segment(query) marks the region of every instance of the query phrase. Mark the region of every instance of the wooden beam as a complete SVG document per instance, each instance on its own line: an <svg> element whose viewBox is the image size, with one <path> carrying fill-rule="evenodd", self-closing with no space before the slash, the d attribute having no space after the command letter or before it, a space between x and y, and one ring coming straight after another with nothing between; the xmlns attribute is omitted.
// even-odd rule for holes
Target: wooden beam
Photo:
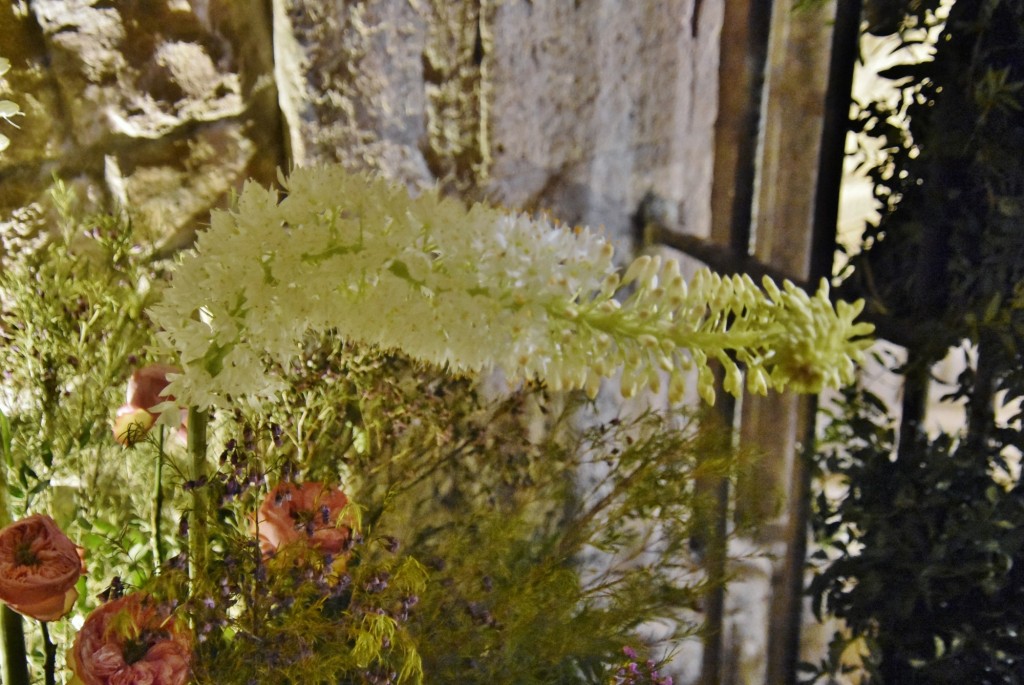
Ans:
<svg viewBox="0 0 1024 685"><path fill-rule="evenodd" d="M768 264L745 252L738 253L731 247L682 232L682 226L670 226L655 219L648 219L644 229L645 245L663 245L679 251L702 262L715 271L722 274L748 274L758 283L762 277L768 276L778 283L788 280L808 291L816 290L819 285ZM866 300L865 309L860 318L875 325L875 336L905 347L915 347L932 338L943 329L942 322L934 320L913 322L904 319L900 320L883 312L876 300L868 295L858 293L854 294ZM842 288L830 290L832 301L843 299L845 292Z"/></svg>

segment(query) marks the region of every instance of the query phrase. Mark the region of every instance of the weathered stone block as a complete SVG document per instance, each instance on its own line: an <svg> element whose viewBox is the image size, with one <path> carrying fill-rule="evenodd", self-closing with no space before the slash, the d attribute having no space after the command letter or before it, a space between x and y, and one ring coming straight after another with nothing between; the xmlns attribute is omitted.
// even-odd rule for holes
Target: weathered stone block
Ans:
<svg viewBox="0 0 1024 685"><path fill-rule="evenodd" d="M186 124L238 115L243 107L239 78L232 70L230 45L206 29L187 3L161 1L112 3L89 0L37 0L31 5L50 51L52 67L68 110L72 131L79 145L98 145L117 135L133 138L158 138Z"/></svg>

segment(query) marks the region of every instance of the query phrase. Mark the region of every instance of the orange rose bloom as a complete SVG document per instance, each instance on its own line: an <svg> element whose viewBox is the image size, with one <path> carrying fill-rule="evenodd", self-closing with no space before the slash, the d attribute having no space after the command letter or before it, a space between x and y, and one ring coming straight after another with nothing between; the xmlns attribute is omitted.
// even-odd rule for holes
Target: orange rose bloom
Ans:
<svg viewBox="0 0 1024 685"><path fill-rule="evenodd" d="M126 396L126 403L117 410L113 426L114 439L120 444L129 446L143 438L156 421L158 415L150 411L153 407L165 401L173 401L175 397L161 395L169 383L167 375L181 373L181 368L172 365L162 364L151 364L135 371L129 379ZM186 425L183 412L182 426Z"/></svg>
<svg viewBox="0 0 1024 685"><path fill-rule="evenodd" d="M75 586L80 576L85 570L79 548L59 529L51 517L37 513L10 525L0 531L0 598L17 612L41 621L54 621L66 615L71 609L78 596Z"/></svg>
<svg viewBox="0 0 1024 685"><path fill-rule="evenodd" d="M330 488L319 482L309 482L299 485L281 482L268 493L257 513L256 522L261 549L266 555L285 545L302 540L326 553L339 554L344 550L351 536L351 528L338 518L348 504L348 498L340 489Z"/></svg>
<svg viewBox="0 0 1024 685"><path fill-rule="evenodd" d="M185 685L190 678L191 641L168 613L143 593L135 593L109 602L94 610L87 618L76 638L69 656L69 664L77 677L85 685Z"/></svg>

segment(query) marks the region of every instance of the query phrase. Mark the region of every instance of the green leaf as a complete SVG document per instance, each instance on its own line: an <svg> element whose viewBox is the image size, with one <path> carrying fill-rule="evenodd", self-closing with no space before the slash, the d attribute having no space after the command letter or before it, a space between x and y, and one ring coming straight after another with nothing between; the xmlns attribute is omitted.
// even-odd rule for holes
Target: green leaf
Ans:
<svg viewBox="0 0 1024 685"><path fill-rule="evenodd" d="M0 456L2 456L4 463L10 468L13 464L12 441L12 434L9 420L2 410L0 410Z"/></svg>
<svg viewBox="0 0 1024 685"><path fill-rule="evenodd" d="M415 279L411 274L407 265L403 262L397 259L392 261L391 265L388 267L388 271L397 277L421 288L426 286L424 281Z"/></svg>
<svg viewBox="0 0 1024 685"><path fill-rule="evenodd" d="M234 342L223 345L219 345L216 341L212 341L205 355L199 360L202 366L211 376L215 377L220 373L223 368L223 364L226 357L234 347Z"/></svg>
<svg viewBox="0 0 1024 685"><path fill-rule="evenodd" d="M82 542L87 549L95 549L99 548L106 543L106 538L95 533L88 532L82 535L81 538Z"/></svg>
<svg viewBox="0 0 1024 685"><path fill-rule="evenodd" d="M20 466L19 473L19 481L24 487L28 487L28 482L29 478L38 481L38 475L27 463L23 462Z"/></svg>
<svg viewBox="0 0 1024 685"><path fill-rule="evenodd" d="M95 519L93 522L93 528L110 537L117 537L119 533L119 528L110 522L102 519Z"/></svg>

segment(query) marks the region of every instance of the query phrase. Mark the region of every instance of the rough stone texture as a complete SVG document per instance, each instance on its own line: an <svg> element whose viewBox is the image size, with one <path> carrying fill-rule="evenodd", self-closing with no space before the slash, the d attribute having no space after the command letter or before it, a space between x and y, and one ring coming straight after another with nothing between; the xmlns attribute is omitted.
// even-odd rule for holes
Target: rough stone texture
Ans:
<svg viewBox="0 0 1024 685"><path fill-rule="evenodd" d="M228 0L139 0L113 3L100 0L22 0L0 9L1 50L13 63L0 95L17 101L25 112L10 148L0 159L0 173L4 174L0 200L4 233L26 234L48 217L46 195L53 174L75 180L86 209L130 205L140 228L151 230L153 239L167 239L171 246L185 244L213 207L222 205L228 192L249 176L268 182L282 160L268 14L259 3L239 3Z"/></svg>
<svg viewBox="0 0 1024 685"><path fill-rule="evenodd" d="M282 108L288 128L291 160L297 167L338 160L352 169L373 168L414 185L430 183L434 180L420 147L426 141L426 94L423 75L423 55L426 46L429 8L420 3L373 0L357 3L336 3L317 0L274 0L275 53Z"/></svg>
<svg viewBox="0 0 1024 685"><path fill-rule="evenodd" d="M0 53L11 61L12 68L0 81L0 98L13 100L19 104L24 115L16 118L17 130L5 123L0 123L6 135L17 141L0 156L0 172L57 158L62 148L65 132L57 126L52 114L62 106L53 73L45 68L46 52L42 37L24 8L15 3L0 3Z"/></svg>
<svg viewBox="0 0 1024 685"><path fill-rule="evenodd" d="M494 21L494 54L492 64L493 111L490 123L494 161L489 194L509 206L551 210L564 221L605 227L620 245L628 245L632 216L645 192L652 190L673 207L688 232L708 233L713 128L717 98L717 43L721 5L704 3L703 16L695 16L699 3L683 0L654 3L601 2L505 2L500 5Z"/></svg>
<svg viewBox="0 0 1024 685"><path fill-rule="evenodd" d="M71 131L79 145L94 145L117 135L133 138L159 138L188 123L213 120L240 114L243 106L239 78L229 64L230 46L209 32L188 3L162 2L97 3L90 0L33 0L31 7L45 37L52 65L68 114Z"/></svg>
<svg viewBox="0 0 1024 685"><path fill-rule="evenodd" d="M44 192L49 183L49 170L60 157L65 145L65 133L53 113L60 111L61 103L53 73L45 68L46 56L45 44L26 7L20 3L0 3L0 54L11 61L11 69L0 81L0 99L10 99L17 103L24 114L13 121L19 128L0 120L0 130L12 140L11 144L0 156L0 233L2 237L0 258L9 250L21 249L34 243L36 237L53 218L46 205Z"/></svg>
<svg viewBox="0 0 1024 685"><path fill-rule="evenodd" d="M380 0L340 5L314 0L274 0L275 23L289 30L276 44L278 75L293 161L298 165L338 160L354 168L375 168L414 185L437 182L468 197L485 197L513 208L548 210L565 222L604 226L622 244L628 246L632 215L645 191L653 189L681 207L686 228L707 233L710 153L715 110L717 34L721 5L710 2L697 17L693 0L641 3L505 0L499 3L397 2Z"/></svg>
<svg viewBox="0 0 1024 685"><path fill-rule="evenodd" d="M16 67L3 92L18 92L27 115L21 139L0 161L0 169L18 167L4 185L0 206L10 212L44 194L51 174L90 176L109 201L128 201L151 228L186 241L198 215L247 175L269 181L275 167L340 160L353 168L374 168L417 187L436 183L471 200L487 198L514 208L549 211L565 222L605 226L626 257L632 245L632 217L643 194L652 189L670 203L688 231L707 234L720 4L680 0L641 3L508 0L452 3L442 0L369 0L355 4L309 0L228 1L170 0L107 2L100 0L23 0L0 10L6 50ZM175 226L160 208L181 202L181 182L204 189ZM223 159L204 159L205 137L225 145ZM215 189L192 177L197 168L224 181Z"/></svg>

